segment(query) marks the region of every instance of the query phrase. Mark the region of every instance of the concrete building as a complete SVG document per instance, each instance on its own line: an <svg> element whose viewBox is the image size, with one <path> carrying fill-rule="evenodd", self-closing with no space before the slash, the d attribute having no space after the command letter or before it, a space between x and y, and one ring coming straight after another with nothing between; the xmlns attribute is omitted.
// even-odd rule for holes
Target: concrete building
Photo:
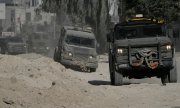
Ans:
<svg viewBox="0 0 180 108"><path fill-rule="evenodd" d="M55 15L55 14L43 12L41 10L39 7L41 5L42 1L43 0L0 0L0 3L5 3L6 12L5 19L4 19L0 21L0 25L2 26L2 31L5 32L11 32L20 33L21 31L22 25L30 23L31 24L36 26L38 24L42 25L46 23L47 24L51 24L54 19Z"/></svg>

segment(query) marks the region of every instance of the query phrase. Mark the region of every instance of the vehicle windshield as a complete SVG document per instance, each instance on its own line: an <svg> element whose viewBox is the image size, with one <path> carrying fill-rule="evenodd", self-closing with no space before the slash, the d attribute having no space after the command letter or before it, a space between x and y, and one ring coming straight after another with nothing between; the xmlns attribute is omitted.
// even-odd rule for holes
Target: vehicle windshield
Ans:
<svg viewBox="0 0 180 108"><path fill-rule="evenodd" d="M68 35L66 39L66 43L73 45L77 45L86 47L95 48L95 40L93 39L86 38L80 37L69 35Z"/></svg>
<svg viewBox="0 0 180 108"><path fill-rule="evenodd" d="M147 25L149 26L137 26L125 27L121 27L121 28L117 30L115 38L118 40L120 39L129 38L127 39L136 38L153 37L162 36L164 35L163 31L162 26L156 25L149 25L151 26Z"/></svg>

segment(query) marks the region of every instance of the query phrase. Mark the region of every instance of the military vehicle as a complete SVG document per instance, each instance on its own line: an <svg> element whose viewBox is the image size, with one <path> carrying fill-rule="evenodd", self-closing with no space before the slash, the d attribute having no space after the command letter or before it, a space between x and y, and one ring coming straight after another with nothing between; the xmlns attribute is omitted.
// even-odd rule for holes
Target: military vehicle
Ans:
<svg viewBox="0 0 180 108"><path fill-rule="evenodd" d="M6 41L5 38L1 37L0 40L0 54L5 54L5 53L7 49Z"/></svg>
<svg viewBox="0 0 180 108"><path fill-rule="evenodd" d="M5 46L6 44L5 49L6 47L5 52L7 54L22 54L27 53L27 46L26 42L20 37L16 36L14 37L5 37Z"/></svg>
<svg viewBox="0 0 180 108"><path fill-rule="evenodd" d="M28 46L29 44L28 51L31 52L41 54L48 55L48 54L50 51L50 40L51 40L47 33L43 32L34 32L36 33L31 33L33 34L29 36L28 39Z"/></svg>
<svg viewBox="0 0 180 108"><path fill-rule="evenodd" d="M117 24L114 27L111 31L107 36L107 40L109 43L109 67L111 83L113 85L123 85L123 77L140 79L143 78L147 78L154 77L161 78L161 83L165 84L169 82L177 82L177 77L175 57L175 47L172 40L172 36L163 20L150 19L141 17L136 17L134 18L128 19L127 21Z"/></svg>
<svg viewBox="0 0 180 108"><path fill-rule="evenodd" d="M72 67L76 66L81 68L84 72L85 71L95 72L97 67L98 67L97 52L96 53L97 42L95 37L93 33L91 28L87 27L71 26L63 26L61 30L61 34L58 42L58 46L55 49L54 56L54 60L58 62L59 62L67 67Z"/></svg>

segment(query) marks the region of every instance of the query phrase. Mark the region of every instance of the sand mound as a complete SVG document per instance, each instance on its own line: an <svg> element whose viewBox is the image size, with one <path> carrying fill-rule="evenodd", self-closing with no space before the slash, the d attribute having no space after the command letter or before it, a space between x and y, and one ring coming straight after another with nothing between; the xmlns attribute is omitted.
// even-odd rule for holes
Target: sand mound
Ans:
<svg viewBox="0 0 180 108"><path fill-rule="evenodd" d="M12 56L8 55L9 56L4 55L0 55L0 77L8 78L12 79L11 78L22 81L28 86L30 86L40 88L48 88L52 86L52 82L58 80L58 78L55 73L56 72L61 72L65 71L65 68L58 63L52 62L54 61L49 58L48 58L41 56L33 54L34 55L26 55L26 58L24 58L25 56L24 54L23 57ZM33 58L37 57L36 58L36 59Z"/></svg>

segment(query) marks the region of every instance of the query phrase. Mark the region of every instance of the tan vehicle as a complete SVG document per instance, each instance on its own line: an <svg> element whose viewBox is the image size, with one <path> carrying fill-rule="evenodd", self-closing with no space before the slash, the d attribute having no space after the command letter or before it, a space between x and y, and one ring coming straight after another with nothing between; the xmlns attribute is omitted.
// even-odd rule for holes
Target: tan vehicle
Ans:
<svg viewBox="0 0 180 108"><path fill-rule="evenodd" d="M77 66L81 68L82 70L87 71L95 72L97 67L98 67L97 52L96 53L97 42L95 37L91 30L86 28L66 26L61 29L61 35L59 40L58 45L55 49L54 56L54 60L61 63L66 66L70 67L73 66Z"/></svg>

